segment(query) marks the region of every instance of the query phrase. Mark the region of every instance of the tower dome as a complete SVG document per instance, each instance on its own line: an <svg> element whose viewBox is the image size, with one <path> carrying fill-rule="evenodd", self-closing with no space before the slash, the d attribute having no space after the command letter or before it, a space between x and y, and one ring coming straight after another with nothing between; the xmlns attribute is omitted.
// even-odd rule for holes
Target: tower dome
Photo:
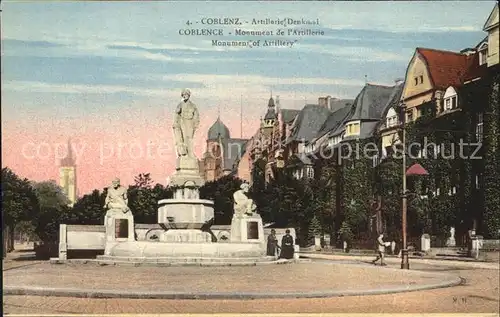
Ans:
<svg viewBox="0 0 500 317"><path fill-rule="evenodd" d="M217 119L208 131L208 134L207 139L210 140L218 140L220 136L220 138L228 139L230 138L230 134L229 130L225 124L219 119L221 118L217 118Z"/></svg>

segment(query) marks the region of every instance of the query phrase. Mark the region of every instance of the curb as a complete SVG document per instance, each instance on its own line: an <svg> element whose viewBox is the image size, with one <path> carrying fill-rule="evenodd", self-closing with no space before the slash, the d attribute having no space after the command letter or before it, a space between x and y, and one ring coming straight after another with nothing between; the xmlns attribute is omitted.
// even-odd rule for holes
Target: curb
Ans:
<svg viewBox="0 0 500 317"><path fill-rule="evenodd" d="M178 300L185 299L224 299L229 300L282 298L319 298L392 294L427 290L450 287L460 285L464 283L464 279L460 277L441 273L413 271L410 274L442 276L445 280L437 283L420 285L410 285L391 288L381 289L349 290L330 290L314 292L299 292L295 291L291 292L230 292L226 293L222 292L161 292L135 291L85 289L65 288L29 287L23 286L8 286L4 285L3 291L3 295L29 295L59 297L96 298L117 298L140 299L174 299Z"/></svg>
<svg viewBox="0 0 500 317"><path fill-rule="evenodd" d="M230 293L217 293L219 292L207 293L202 292L194 293L170 292L136 292L101 290L84 290L78 289L26 287L18 286L4 286L3 295L29 295L59 297L96 298L117 298L140 299L228 299L236 300L243 299L295 298L315 298L338 297L354 296L377 295L400 293L427 290L450 287L460 285L463 281L459 276L451 280L439 283L426 285L406 287L401 287L385 289L349 290L314 292L258 293L252 292Z"/></svg>

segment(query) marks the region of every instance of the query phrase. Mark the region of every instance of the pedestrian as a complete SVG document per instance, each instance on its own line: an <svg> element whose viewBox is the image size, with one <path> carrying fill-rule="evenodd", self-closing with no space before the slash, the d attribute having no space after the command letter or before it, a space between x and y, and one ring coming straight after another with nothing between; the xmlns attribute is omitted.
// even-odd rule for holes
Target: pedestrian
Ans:
<svg viewBox="0 0 500 317"><path fill-rule="evenodd" d="M293 259L294 253L294 240L292 236L290 234L290 230L286 228L285 234L282 239L281 248L280 258L289 259Z"/></svg>
<svg viewBox="0 0 500 317"><path fill-rule="evenodd" d="M267 242L267 256L271 256L275 257L277 253L277 250L279 250L278 240L276 237L276 233L275 229L271 229L271 233L268 237Z"/></svg>
<svg viewBox="0 0 500 317"><path fill-rule="evenodd" d="M377 241L377 252L378 254L375 260L372 261L373 264L377 264L376 263L380 258L381 264L381 266L385 266L386 265L384 262L385 248L386 246L390 246L390 242L384 242L383 237L384 239L384 233L381 233L378 238Z"/></svg>

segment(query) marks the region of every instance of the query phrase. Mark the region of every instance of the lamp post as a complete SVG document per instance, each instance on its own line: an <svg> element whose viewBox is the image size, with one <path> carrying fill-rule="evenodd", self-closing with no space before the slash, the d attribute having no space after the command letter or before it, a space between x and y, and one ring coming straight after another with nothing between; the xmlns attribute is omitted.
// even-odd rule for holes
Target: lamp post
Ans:
<svg viewBox="0 0 500 317"><path fill-rule="evenodd" d="M403 109L402 136L403 151L402 162L403 182L402 189L402 237L401 262L401 269L409 269L409 261L407 245L407 199L406 176L406 106L404 103L402 106Z"/></svg>

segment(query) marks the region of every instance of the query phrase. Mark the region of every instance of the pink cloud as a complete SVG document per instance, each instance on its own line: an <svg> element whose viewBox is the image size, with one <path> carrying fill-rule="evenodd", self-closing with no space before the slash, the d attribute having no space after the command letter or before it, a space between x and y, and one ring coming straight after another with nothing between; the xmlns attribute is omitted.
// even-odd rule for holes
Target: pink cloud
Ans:
<svg viewBox="0 0 500 317"><path fill-rule="evenodd" d="M168 176L172 174L175 168L175 154L172 142L171 115L164 110L155 110L144 108L139 108L123 118L104 114L98 117L92 115L84 117L60 119L40 118L3 122L2 145L2 166L10 168L21 176L36 181L53 179L58 181L60 158L66 155L67 141L69 137L77 160L77 185L80 196L96 189L101 189L109 184L114 177L120 177L124 185L132 184L135 176L141 173L151 173L154 182L165 184ZM200 127L196 134L195 149L197 156L201 157L205 149L207 131L217 117L217 110L212 108L203 112ZM259 123L257 119L262 109L247 110L243 127L243 137L250 137L256 130ZM230 130L232 137L240 138L240 122L239 113L234 115L225 112L220 116Z"/></svg>

